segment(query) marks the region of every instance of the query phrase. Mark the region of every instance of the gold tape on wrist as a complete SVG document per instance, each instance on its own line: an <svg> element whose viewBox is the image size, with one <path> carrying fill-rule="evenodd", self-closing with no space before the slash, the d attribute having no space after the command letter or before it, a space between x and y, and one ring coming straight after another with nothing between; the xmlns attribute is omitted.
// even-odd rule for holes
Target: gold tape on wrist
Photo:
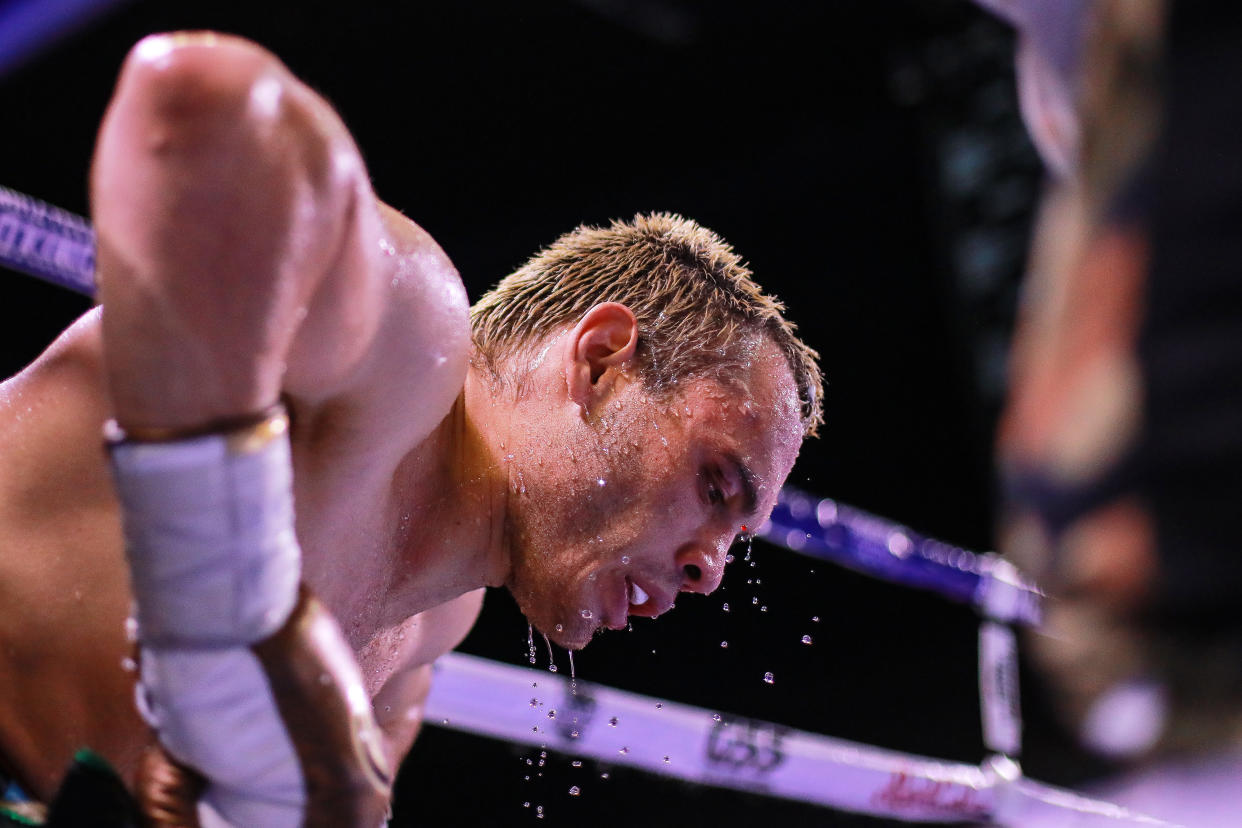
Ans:
<svg viewBox="0 0 1242 828"><path fill-rule="evenodd" d="M198 426L179 428L147 427L123 428L114 420L107 421L104 426L105 444L110 447L122 444L151 444L170 443L208 436L224 437L231 453L252 453L288 432L289 418L284 405L278 402L259 412L218 419Z"/></svg>

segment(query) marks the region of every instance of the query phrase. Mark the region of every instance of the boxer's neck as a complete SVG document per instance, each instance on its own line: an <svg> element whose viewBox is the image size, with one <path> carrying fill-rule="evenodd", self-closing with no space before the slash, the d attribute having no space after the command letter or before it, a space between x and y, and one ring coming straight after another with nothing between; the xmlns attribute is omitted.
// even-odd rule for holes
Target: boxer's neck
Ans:
<svg viewBox="0 0 1242 828"><path fill-rule="evenodd" d="M505 512L508 493L508 476L504 456L509 410L492 402L489 384L479 381L472 368L461 393L437 429L403 458L394 476L391 524L396 527L390 563L387 605L395 621L437 605L477 588L503 584L508 571Z"/></svg>

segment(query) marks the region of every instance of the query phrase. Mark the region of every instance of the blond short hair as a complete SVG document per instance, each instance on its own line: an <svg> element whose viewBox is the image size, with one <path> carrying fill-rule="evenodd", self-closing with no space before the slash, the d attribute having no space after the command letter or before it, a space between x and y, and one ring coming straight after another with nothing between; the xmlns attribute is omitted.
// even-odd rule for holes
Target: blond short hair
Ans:
<svg viewBox="0 0 1242 828"><path fill-rule="evenodd" d="M496 379L505 379L506 362L516 353L577 320L598 302L615 301L630 307L638 320L639 338L637 355L640 377L653 392L668 391L689 378L722 376L745 361L748 341L753 343L755 334L767 334L785 356L798 388L804 434L813 437L822 421L822 378L815 352L795 335L795 325L783 317L784 305L774 297L764 294L739 256L717 234L675 213L636 215L630 223L616 220L607 228L581 226L559 238L482 297L471 309L472 337L478 356Z"/></svg>

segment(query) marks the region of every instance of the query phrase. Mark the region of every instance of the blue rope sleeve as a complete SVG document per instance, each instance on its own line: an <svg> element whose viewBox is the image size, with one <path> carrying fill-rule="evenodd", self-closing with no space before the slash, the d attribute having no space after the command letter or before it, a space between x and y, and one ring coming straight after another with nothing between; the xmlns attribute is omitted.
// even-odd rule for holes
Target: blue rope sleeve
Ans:
<svg viewBox="0 0 1242 828"><path fill-rule="evenodd" d="M920 535L906 527L828 498L819 499L786 485L768 522L756 534L770 543L900 585L932 591L952 601L970 605L992 620L1038 626L1042 593L1005 560L997 555L976 553Z"/></svg>
<svg viewBox="0 0 1242 828"><path fill-rule="evenodd" d="M0 186L0 264L45 280L78 293L93 297L95 292L95 237L90 224L86 219Z"/></svg>

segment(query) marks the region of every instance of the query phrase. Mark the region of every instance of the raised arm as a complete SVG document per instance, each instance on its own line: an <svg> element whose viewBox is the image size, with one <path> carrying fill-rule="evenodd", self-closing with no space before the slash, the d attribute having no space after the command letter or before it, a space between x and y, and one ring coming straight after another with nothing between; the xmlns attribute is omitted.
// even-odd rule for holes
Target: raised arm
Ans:
<svg viewBox="0 0 1242 828"><path fill-rule="evenodd" d="M294 527L289 422L278 402L283 393L312 400L332 397L375 369L376 339L384 329L388 276L400 259L377 244L386 238L356 150L332 110L259 47L233 38L197 34L148 37L132 51L102 128L93 171L92 197L98 234L105 370L117 424L108 437L113 477L120 502L140 644L141 711L162 741L138 790L146 815L193 808L193 791L162 784L185 766L206 777L205 801L232 824L283 826L377 825L387 804L391 776L360 672L336 621L300 585L301 555ZM420 287L425 272L416 269L405 281Z"/></svg>
<svg viewBox="0 0 1242 828"><path fill-rule="evenodd" d="M129 55L100 133L92 174L92 206L99 237L99 272L109 381L117 418L122 426L190 427L222 420L272 404L284 388L311 396L326 396L346 380L366 354L381 323L382 250L362 242L381 238L378 213L359 154L337 115L265 50L249 42L213 33L156 35L140 42ZM317 326L314 360L291 352L291 346L304 325ZM331 303L331 321L324 320L322 306Z"/></svg>

